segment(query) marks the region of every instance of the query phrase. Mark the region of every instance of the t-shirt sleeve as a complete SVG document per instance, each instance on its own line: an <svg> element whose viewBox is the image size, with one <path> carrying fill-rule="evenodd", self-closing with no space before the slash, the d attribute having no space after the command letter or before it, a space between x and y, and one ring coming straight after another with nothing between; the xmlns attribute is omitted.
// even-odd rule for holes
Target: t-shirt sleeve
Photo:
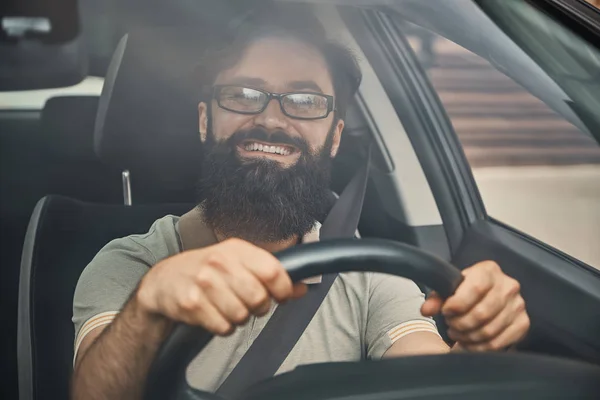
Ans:
<svg viewBox="0 0 600 400"><path fill-rule="evenodd" d="M103 248L86 267L79 278L74 295L73 308L73 321L75 329L75 357L79 346L84 337L95 328L108 324L112 321L127 301L148 269L156 263L156 259L146 247L131 237L127 237L112 241Z"/></svg>
<svg viewBox="0 0 600 400"><path fill-rule="evenodd" d="M414 282L408 279L385 274L373 273L368 286L368 311L366 333L367 355L370 359L380 359L393 343L402 337L415 332L425 331L438 333L435 323L431 318L422 316L420 309L424 302L425 296Z"/></svg>

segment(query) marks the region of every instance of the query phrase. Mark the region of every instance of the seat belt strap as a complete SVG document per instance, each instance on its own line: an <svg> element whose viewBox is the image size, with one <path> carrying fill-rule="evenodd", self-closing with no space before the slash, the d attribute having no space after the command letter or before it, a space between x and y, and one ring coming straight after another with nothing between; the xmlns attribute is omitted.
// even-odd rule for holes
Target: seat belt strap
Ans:
<svg viewBox="0 0 600 400"><path fill-rule="evenodd" d="M290 353L323 302L338 274L323 275L321 283L309 285L307 294L301 298L279 305L265 326L236 366L215 393L229 399L235 399L248 387L257 382L274 376L277 371ZM369 173L370 153L369 147L365 164L359 170L348 184L330 211L320 230L320 240L339 238L353 238L357 229L364 200Z"/></svg>

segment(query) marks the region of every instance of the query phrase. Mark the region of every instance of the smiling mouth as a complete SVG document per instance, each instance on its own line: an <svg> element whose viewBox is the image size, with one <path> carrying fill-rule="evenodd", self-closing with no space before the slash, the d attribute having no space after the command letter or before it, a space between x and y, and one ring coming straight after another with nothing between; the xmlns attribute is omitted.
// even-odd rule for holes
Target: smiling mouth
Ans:
<svg viewBox="0 0 600 400"><path fill-rule="evenodd" d="M292 155L300 151L294 146L280 144L260 142L258 141L249 140L241 143L239 147L247 152L256 153L256 155L265 154L279 156L287 156Z"/></svg>

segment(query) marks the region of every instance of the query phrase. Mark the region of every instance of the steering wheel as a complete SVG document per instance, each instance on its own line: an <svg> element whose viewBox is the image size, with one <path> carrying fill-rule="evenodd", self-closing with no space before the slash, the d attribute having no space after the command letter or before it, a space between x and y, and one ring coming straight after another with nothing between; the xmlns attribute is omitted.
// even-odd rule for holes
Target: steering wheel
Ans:
<svg viewBox="0 0 600 400"><path fill-rule="evenodd" d="M405 357L374 362L332 363L304 366L261 382L244 392L244 399L316 399L361 398L402 399L417 398L421 399L456 398L460 400L486 398L542 398L564 395L569 398L600 393L600 368L590 364L538 355L496 353L464 354ZM444 298L451 296L463 279L460 271L449 263L416 247L388 240L374 239L337 239L296 246L276 255L294 282L317 275L353 271L386 273L411 279L431 288ZM184 400L223 400L221 396L191 388L186 381L185 374L187 366L212 338L212 334L201 328L180 324L173 331L161 347L149 371L144 394L145 400L171 399ZM381 393L381 397L372 397L377 393Z"/></svg>

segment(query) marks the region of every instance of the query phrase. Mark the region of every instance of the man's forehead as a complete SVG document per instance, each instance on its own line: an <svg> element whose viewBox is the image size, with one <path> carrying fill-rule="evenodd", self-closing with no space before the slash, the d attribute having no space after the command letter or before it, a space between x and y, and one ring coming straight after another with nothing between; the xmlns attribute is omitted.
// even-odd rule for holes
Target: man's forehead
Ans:
<svg viewBox="0 0 600 400"><path fill-rule="evenodd" d="M300 90L307 90L333 94L333 86L327 64L322 54L315 48L298 40L292 39L265 38L252 43L247 47L237 64L231 68L221 72L217 78L216 83L221 84L239 84L262 88L273 91Z"/></svg>

